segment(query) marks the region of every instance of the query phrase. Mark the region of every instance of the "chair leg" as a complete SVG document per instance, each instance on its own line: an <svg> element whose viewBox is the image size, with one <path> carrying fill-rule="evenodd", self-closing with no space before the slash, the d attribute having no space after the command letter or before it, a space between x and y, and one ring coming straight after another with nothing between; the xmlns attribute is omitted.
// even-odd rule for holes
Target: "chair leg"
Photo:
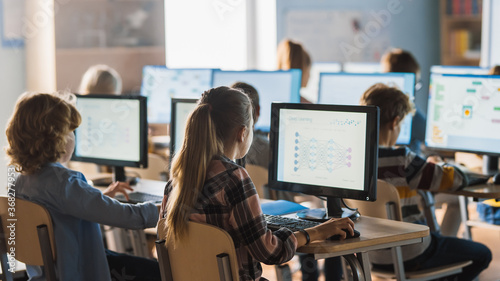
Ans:
<svg viewBox="0 0 500 281"><path fill-rule="evenodd" d="M55 267L53 258L53 254L49 236L48 229L46 225L38 225L37 229L42 255L44 266L44 271L46 275L46 279L49 281L56 281Z"/></svg>
<svg viewBox="0 0 500 281"><path fill-rule="evenodd" d="M275 267L277 279L279 281L292 281L292 276L290 268L288 264L284 264L282 265L276 265Z"/></svg>
<svg viewBox="0 0 500 281"><path fill-rule="evenodd" d="M346 261L348 262L353 274L353 277L354 281L365 281L365 275L363 270L362 272L362 268L360 263L358 259L352 254L348 255L345 255L343 256Z"/></svg>

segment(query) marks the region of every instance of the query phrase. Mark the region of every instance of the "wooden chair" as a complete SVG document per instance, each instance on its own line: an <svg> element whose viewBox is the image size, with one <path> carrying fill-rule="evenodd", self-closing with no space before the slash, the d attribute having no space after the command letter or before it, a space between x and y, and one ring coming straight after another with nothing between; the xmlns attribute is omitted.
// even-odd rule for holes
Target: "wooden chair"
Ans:
<svg viewBox="0 0 500 281"><path fill-rule="evenodd" d="M15 259L29 265L43 266L46 278L49 281L56 280L55 269L55 265L56 255L52 221L50 215L46 209L39 205L19 198L0 196L0 211L1 223L0 232L0 248L2 272L2 280L13 280L9 267L9 261L7 255L11 251L11 247L15 247ZM14 237L15 245L9 243L11 237ZM11 227L14 226L15 230Z"/></svg>
<svg viewBox="0 0 500 281"><path fill-rule="evenodd" d="M374 202L370 202L345 199L348 205L356 207L361 214L373 217L402 221L402 215L399 195L395 186L379 179L377 182L377 200ZM429 269L416 271L405 271L403 264L401 249L399 246L393 249L393 257L394 271L386 271L373 268L371 273L380 278L403 280L411 280L416 281L431 280L455 274L462 272L463 268L473 263L472 260Z"/></svg>
<svg viewBox="0 0 500 281"><path fill-rule="evenodd" d="M165 226L165 219L161 219L158 224L158 236L160 240L156 242L156 246L162 279L162 281L190 281L194 280L217 281L239 280L238 265L234 243L230 235L224 230L209 224L194 222L188 222L188 234L181 242L174 246L165 239L166 235Z"/></svg>

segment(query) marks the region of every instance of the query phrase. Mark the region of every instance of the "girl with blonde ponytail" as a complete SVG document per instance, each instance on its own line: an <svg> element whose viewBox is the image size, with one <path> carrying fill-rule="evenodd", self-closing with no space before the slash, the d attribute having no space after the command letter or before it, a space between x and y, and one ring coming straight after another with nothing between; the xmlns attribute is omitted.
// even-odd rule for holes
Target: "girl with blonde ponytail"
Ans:
<svg viewBox="0 0 500 281"><path fill-rule="evenodd" d="M160 213L166 219L167 241L177 242L182 240L188 230L187 225L188 220L208 223L226 230L232 236L238 256L240 280L267 280L261 277L262 271L259 261L269 264L280 264L292 258L297 248L304 245L308 242L305 234L301 232L294 233L288 229L283 228L272 233L268 228L261 211L258 195L252 182L245 169L232 161L244 157L248 151L253 137L253 122L255 113L250 99L243 93L238 90L226 87L218 87L206 91L199 100L197 106L188 118L185 130L185 136L181 149L173 159L170 178L165 189L165 194ZM330 220L316 227L306 230L311 241L325 239L335 234L346 235L342 228L352 231L353 223L348 219Z"/></svg>

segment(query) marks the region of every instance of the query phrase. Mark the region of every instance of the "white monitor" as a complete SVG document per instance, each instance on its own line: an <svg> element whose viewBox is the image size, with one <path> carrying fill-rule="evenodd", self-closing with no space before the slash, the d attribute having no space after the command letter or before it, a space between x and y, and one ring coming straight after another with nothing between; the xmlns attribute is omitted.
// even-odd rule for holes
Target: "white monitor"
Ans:
<svg viewBox="0 0 500 281"><path fill-rule="evenodd" d="M439 65L435 65L430 68L431 73L444 74L465 74L482 75L486 75L489 73L489 69L476 66L449 66Z"/></svg>
<svg viewBox="0 0 500 281"><path fill-rule="evenodd" d="M203 92L211 88L212 82L212 69L169 69L164 66L145 66L143 69L143 80L141 88L141 95L148 97L148 123L170 123L171 111L171 98L199 98Z"/></svg>
<svg viewBox="0 0 500 281"><path fill-rule="evenodd" d="M500 155L500 76L480 75L467 75L439 74L435 73L431 75L427 116L426 135L425 141L427 146L440 149L472 152L495 155Z"/></svg>
<svg viewBox="0 0 500 281"><path fill-rule="evenodd" d="M358 105L361 97L366 90L376 83L381 83L397 87L402 91L409 96L412 102L414 98L415 75L412 73L328 73L322 73L320 77L320 86L318 103L323 104ZM412 117L408 115L403 121L400 134L397 140L397 144L409 144L411 139Z"/></svg>
<svg viewBox="0 0 500 281"><path fill-rule="evenodd" d="M316 103L318 98L319 78L321 73L325 72L330 73L342 72L342 67L341 63L335 62L316 62L312 64L310 71L310 76L306 87L301 90L301 95L305 98L314 103Z"/></svg>
<svg viewBox="0 0 500 281"><path fill-rule="evenodd" d="M224 86L230 86L236 82L243 82L252 86L258 91L260 102L260 116L258 121L255 125L255 128L264 131L269 131L271 119L271 106L272 102L289 102L296 103L300 102L301 71L297 69L283 71L259 71L255 70L241 71L230 71L214 70L213 75L213 87Z"/></svg>

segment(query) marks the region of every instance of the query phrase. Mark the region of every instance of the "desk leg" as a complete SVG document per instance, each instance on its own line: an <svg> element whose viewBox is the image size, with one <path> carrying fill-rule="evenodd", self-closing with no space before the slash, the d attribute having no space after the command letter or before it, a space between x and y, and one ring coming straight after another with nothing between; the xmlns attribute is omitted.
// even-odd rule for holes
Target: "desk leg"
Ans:
<svg viewBox="0 0 500 281"><path fill-rule="evenodd" d="M365 272L366 274L365 269L361 265L360 261L358 260L354 254L348 254L350 255L345 255L343 256L345 259L349 264L352 271L354 281L365 281ZM368 266L368 275L366 275L366 276L370 276L369 278L371 279L370 270Z"/></svg>
<svg viewBox="0 0 500 281"><path fill-rule="evenodd" d="M462 222L464 226L464 238L470 240L471 240L471 230L469 226L468 225L469 216L468 215L468 198L465 196L459 196L460 209Z"/></svg>
<svg viewBox="0 0 500 281"><path fill-rule="evenodd" d="M391 249L392 255L392 259L394 262L394 272L397 280L400 281L406 280L406 276L403 262L402 251L400 246L396 246L398 247L394 247Z"/></svg>

